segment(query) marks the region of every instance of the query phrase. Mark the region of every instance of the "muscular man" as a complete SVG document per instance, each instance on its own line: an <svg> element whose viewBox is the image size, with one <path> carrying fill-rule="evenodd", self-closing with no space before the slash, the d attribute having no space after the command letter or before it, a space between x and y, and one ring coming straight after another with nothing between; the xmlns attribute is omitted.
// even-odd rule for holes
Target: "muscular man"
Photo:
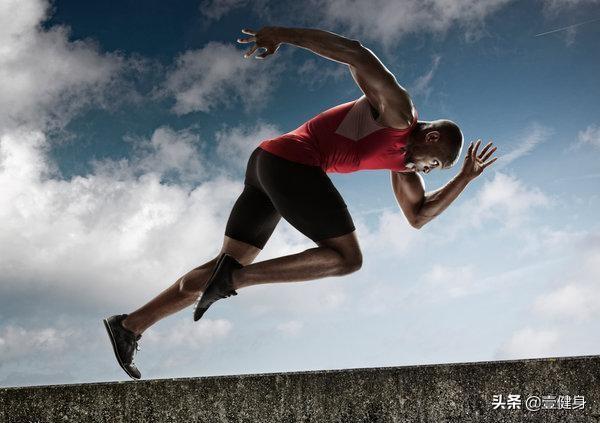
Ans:
<svg viewBox="0 0 600 423"><path fill-rule="evenodd" d="M238 289L265 283L302 281L349 274L361 268L362 256L354 225L345 203L327 175L330 171L345 173L368 169L390 170L393 193L410 226L420 228L444 211L476 176L497 159L491 157L496 149L490 141L479 153L480 140L470 144L460 171L445 186L426 194L421 173L452 167L459 157L463 141L462 133L454 122L444 119L429 121L417 120L417 112L408 93L373 53L359 42L323 30L275 27L265 27L258 31L243 30L249 37L237 41L253 45L244 56L249 58L262 49L255 57L262 59L276 52L282 43L300 46L328 59L347 65L354 79L364 94L359 98L324 111L289 133L262 142L250 156L246 171L244 189L232 209L225 231L224 241L219 256L190 271L148 303L131 313L112 316L104 320L118 362L130 377L137 379L142 375L132 361L142 333L159 320L193 304L199 298L193 319L198 320L216 300L237 294ZM254 262L282 217L317 245L305 251L269 260Z"/></svg>

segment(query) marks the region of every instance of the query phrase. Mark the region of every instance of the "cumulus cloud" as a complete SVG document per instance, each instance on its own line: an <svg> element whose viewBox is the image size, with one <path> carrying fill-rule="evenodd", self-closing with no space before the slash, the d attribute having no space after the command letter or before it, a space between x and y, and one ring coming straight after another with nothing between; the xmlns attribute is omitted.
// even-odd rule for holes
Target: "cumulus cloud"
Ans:
<svg viewBox="0 0 600 423"><path fill-rule="evenodd" d="M578 145L588 145L594 148L600 148L600 126L593 124L595 125L590 125L584 130L578 132Z"/></svg>
<svg viewBox="0 0 600 423"><path fill-rule="evenodd" d="M94 43L87 41L69 41L69 28L62 26L53 26L45 29L41 24L48 18L50 6L48 1L40 0L7 0L0 3L0 125L2 129L13 128L20 125L35 123L36 127L48 128L64 125L68 119L83 107L92 103L102 104L107 92L106 87L120 83L119 75L125 65L124 59L117 54L101 53Z"/></svg>
<svg viewBox="0 0 600 423"><path fill-rule="evenodd" d="M600 277L600 238L597 233L592 232L583 237L564 244L561 251L556 252L557 257L568 257L567 261L551 272L544 272L546 266L542 266L533 275L541 285L533 291L533 299L527 308L529 312L526 320L540 323L538 329L527 326L515 331L508 340L499 347L497 354L498 358L521 358L547 356L555 356L560 354L575 355L586 353L586 349L593 351L597 349L597 341L589 336L589 331L596 327L597 320L600 315L600 290L597 283ZM551 330L542 329L550 326Z"/></svg>
<svg viewBox="0 0 600 423"><path fill-rule="evenodd" d="M231 45L218 42L209 42L206 46L200 49L187 51L178 57L174 67L168 74L162 91L164 95L171 96L176 100L172 108L173 112L180 115L197 111L208 112L218 107L231 107L235 101L241 101L247 109L259 109L264 106L275 85L274 75L279 71L272 57L267 60L244 59L243 52Z"/></svg>
<svg viewBox="0 0 600 423"><path fill-rule="evenodd" d="M282 133L277 126L264 122L259 122L254 125L246 125L231 127L226 127L218 131L215 135L217 143L217 155L229 164L240 168L244 168L251 153L258 145L261 141L279 136Z"/></svg>
<svg viewBox="0 0 600 423"><path fill-rule="evenodd" d="M480 35L486 18L507 4L511 0L487 0L483 1L469 0L436 0L425 2L414 0L377 0L370 2L354 0L313 0L313 10L320 10L327 24L341 25L348 28L352 33L359 37L381 42L385 45L389 45L400 39L405 35L413 33L429 33L442 34L457 26L463 29L467 38L471 39Z"/></svg>
<svg viewBox="0 0 600 423"><path fill-rule="evenodd" d="M559 229L546 226L536 228L528 228L528 231L520 231L519 234L522 240L520 254L523 256L534 257L542 255L549 255L554 253L563 254L565 246L580 245L589 235L587 231L582 230Z"/></svg>
<svg viewBox="0 0 600 423"><path fill-rule="evenodd" d="M436 264L422 277L425 284L424 288L430 293L444 297L448 296L454 298L476 293L476 279L474 273L474 269L472 265L458 266L451 266Z"/></svg>
<svg viewBox="0 0 600 423"><path fill-rule="evenodd" d="M384 256L397 256L402 255L413 249L418 247L423 240L423 236L420 232L409 225L403 213L396 209L396 211L384 210L380 215L376 227L371 230L365 230L362 243L364 248Z"/></svg>
<svg viewBox="0 0 600 423"><path fill-rule="evenodd" d="M45 177L51 165L44 151L44 136L40 133L21 133L1 136L0 141L0 186L2 193L0 201L0 216L5 224L0 234L1 256L0 267L4 279L0 289L3 306L9 307L15 293L30 289L33 295L53 292L52 298L79 296L81 302L97 305L105 301L127 302L129 295L161 286L181 272L216 253L222 241L222 226L235 196L241 189L241 182L217 177L193 187L161 183L165 171L170 170L168 165L139 173L153 160L164 155L164 142L151 141L175 133L163 127L153 135L138 160L105 161L97 165L94 173L67 180ZM196 154L187 158L183 163L199 163L201 158ZM170 140L175 144L186 141ZM116 297L110 293L120 292Z"/></svg>
<svg viewBox="0 0 600 423"><path fill-rule="evenodd" d="M565 321L574 319L585 320L600 316L600 288L597 283L600 278L600 248L597 237L589 237L585 240L578 243L581 251L572 261L564 273L556 275L558 281L549 281L555 284L554 288L545 293L541 293L533 302L533 311L540 316L565 320Z"/></svg>
<svg viewBox="0 0 600 423"><path fill-rule="evenodd" d="M484 185L473 199L468 200L461 208L461 220L466 224L480 226L485 220L494 220L498 221L507 228L513 228L528 220L532 211L539 207L545 207L551 203L551 199L536 187L529 187L515 177L501 172L496 172L492 180L486 180Z"/></svg>
<svg viewBox="0 0 600 423"><path fill-rule="evenodd" d="M162 345L167 345L171 348L178 348L187 347L198 348L206 345L218 340L226 337L231 333L233 326L231 322L225 319L218 319L214 320L208 319L203 319L198 322L187 319L188 320L178 322L177 330L167 329L159 329L151 328L143 334L144 344L150 347L154 347Z"/></svg>
<svg viewBox="0 0 600 423"><path fill-rule="evenodd" d="M210 20L218 20L231 11L239 8L245 6L248 2L248 0L203 0L200 4L200 11L202 15L206 18Z"/></svg>
<svg viewBox="0 0 600 423"><path fill-rule="evenodd" d="M16 325L6 325L0 329L0 362L5 363L15 359L22 359L40 352L62 352L67 344L67 337L72 335L72 332L59 332L56 328L49 327L38 329L29 329Z"/></svg>
<svg viewBox="0 0 600 423"><path fill-rule="evenodd" d="M192 182L201 180L206 174L206 170L199 153L200 137L189 130L175 131L168 127L163 126L156 129L149 140L129 137L134 147L131 159L125 161L129 163L120 170L132 170L136 175L149 174L157 174L177 182ZM109 161L103 165L111 166L113 162ZM103 166L102 162L96 162L99 167Z"/></svg>
<svg viewBox="0 0 600 423"><path fill-rule="evenodd" d="M560 339L559 333L554 330L538 330L528 327L517 331L499 348L496 356L501 359L519 359L545 357L555 355Z"/></svg>

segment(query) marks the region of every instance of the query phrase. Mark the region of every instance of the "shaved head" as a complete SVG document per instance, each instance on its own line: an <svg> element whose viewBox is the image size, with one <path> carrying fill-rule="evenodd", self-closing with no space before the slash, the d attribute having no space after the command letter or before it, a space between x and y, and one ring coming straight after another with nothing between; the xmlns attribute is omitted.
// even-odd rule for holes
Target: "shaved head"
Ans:
<svg viewBox="0 0 600 423"><path fill-rule="evenodd" d="M444 119L440 119L431 122L431 129L440 132L440 137L437 142L441 156L441 158L444 162L444 167L449 167L455 164L460 156L463 143L463 135L457 124L450 120Z"/></svg>
<svg viewBox="0 0 600 423"><path fill-rule="evenodd" d="M432 121L419 121L412 133L405 158L405 162L408 168L427 173L430 170L436 168L448 168L454 165L460 156L463 143L463 135L457 124L450 120L446 119L439 119Z"/></svg>

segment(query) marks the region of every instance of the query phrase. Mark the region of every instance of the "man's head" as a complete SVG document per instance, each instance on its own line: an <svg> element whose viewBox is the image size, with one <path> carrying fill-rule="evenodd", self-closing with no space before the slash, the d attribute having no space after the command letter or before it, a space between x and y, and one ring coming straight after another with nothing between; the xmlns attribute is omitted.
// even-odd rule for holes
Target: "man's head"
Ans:
<svg viewBox="0 0 600 423"><path fill-rule="evenodd" d="M448 168L454 165L459 158L463 142L463 135L459 128L454 122L444 119L441 119L430 122L420 121L413 130L410 137L405 158L406 167L414 171L428 173L431 169L438 168Z"/></svg>

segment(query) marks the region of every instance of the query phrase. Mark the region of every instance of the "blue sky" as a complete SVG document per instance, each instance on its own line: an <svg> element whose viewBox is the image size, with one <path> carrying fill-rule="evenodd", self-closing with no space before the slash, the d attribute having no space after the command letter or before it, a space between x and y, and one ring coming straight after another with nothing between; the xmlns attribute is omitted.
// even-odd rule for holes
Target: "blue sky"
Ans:
<svg viewBox="0 0 600 423"><path fill-rule="evenodd" d="M4 224L0 230L0 386L86 382L126 379L115 362L100 320L107 315L132 311L218 251L228 213L242 186L243 167L250 152L260 140L293 129L322 110L362 95L344 66L288 45L265 61L242 59L244 47L234 44L241 28L269 25L319 27L357 39L373 50L411 93L421 120L451 118L460 125L467 140L493 138L501 158L442 215L419 231L411 228L397 208L385 170L331 176L354 216L366 262L360 272L348 276L294 284L255 286L215 306L200 323L193 323L191 308L165 319L144 334L136 360L145 378L404 365L553 356L597 354L600 344L594 334L600 320L600 229L597 222L600 138L599 106L600 90L599 20L542 36L535 35L600 17L598 0L483 1L388 1L312 0L306 3L184 0L173 6L159 1L85 4L77 1L11 0L0 5L0 218ZM300 251L312 244L283 221L259 259ZM455 169L427 174L427 188L438 188L456 173Z"/></svg>

